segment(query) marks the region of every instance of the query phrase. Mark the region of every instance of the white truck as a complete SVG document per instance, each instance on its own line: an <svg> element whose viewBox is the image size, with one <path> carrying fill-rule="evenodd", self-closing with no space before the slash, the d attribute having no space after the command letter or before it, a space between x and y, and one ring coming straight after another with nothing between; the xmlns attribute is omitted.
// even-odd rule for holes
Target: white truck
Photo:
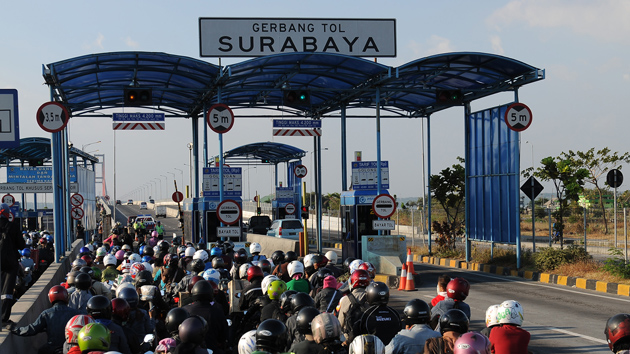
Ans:
<svg viewBox="0 0 630 354"><path fill-rule="evenodd" d="M155 209L155 217L157 218L161 216L162 217L167 217L167 207L164 205L156 205L154 209Z"/></svg>

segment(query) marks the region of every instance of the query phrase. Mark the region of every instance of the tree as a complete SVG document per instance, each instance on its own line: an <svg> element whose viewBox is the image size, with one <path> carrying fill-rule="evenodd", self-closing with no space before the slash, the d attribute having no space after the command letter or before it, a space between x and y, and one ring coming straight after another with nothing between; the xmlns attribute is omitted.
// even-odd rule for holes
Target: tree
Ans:
<svg viewBox="0 0 630 354"><path fill-rule="evenodd" d="M605 235L609 232L604 204L603 192L603 187L600 183L600 178L606 173L612 169L621 169L621 162L630 163L630 153L627 152L621 155L617 152L612 153L608 147L597 151L593 148L585 152L578 151L574 152L570 150L568 153L562 153L561 156L565 159L570 159L575 165L588 170L589 174L585 181L593 185L599 196L599 206L602 212L605 228Z"/></svg>
<svg viewBox="0 0 630 354"><path fill-rule="evenodd" d="M433 222L432 226L440 235L443 238L442 243L439 239L437 244L443 244L449 247L454 247L455 237L463 235L463 222L460 218L461 207L465 199L465 169L463 165L464 159L457 157L461 164L455 164L447 168L442 170L439 174L430 176L430 190L434 199L439 203L446 213L446 221L443 223Z"/></svg>
<svg viewBox="0 0 630 354"><path fill-rule="evenodd" d="M558 157L548 157L541 160L541 166L535 170L531 168L526 169L523 173L526 178L532 175L545 181L552 181L556 190L556 196L558 200L559 208L551 213L556 221L556 229L560 234L561 249L563 246L564 215L568 209L569 201L577 201L585 183L585 179L589 176L589 171L576 164L573 160L564 158L562 154Z"/></svg>

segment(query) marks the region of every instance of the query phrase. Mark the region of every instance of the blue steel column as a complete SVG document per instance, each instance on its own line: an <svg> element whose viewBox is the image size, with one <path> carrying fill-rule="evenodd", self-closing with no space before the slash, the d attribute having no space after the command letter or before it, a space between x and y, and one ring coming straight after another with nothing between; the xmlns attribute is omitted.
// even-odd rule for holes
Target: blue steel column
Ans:
<svg viewBox="0 0 630 354"><path fill-rule="evenodd" d="M204 114L202 122L203 126L203 167L209 167L208 158L208 125L206 121L207 112L207 108L205 103L203 109Z"/></svg>
<svg viewBox="0 0 630 354"><path fill-rule="evenodd" d="M317 167L317 192L316 196L317 200L317 252L321 252L322 248L322 199L321 166L321 137L316 135L317 153L316 159Z"/></svg>
<svg viewBox="0 0 630 354"><path fill-rule="evenodd" d="M65 245L63 220L64 217L63 210L63 191L62 184L63 180L61 164L62 156L60 145L61 145L61 132L51 133L51 154L53 173L53 212L55 257L55 261L59 264L61 256L64 254Z"/></svg>
<svg viewBox="0 0 630 354"><path fill-rule="evenodd" d="M382 193L381 176L381 142L380 109L380 88L377 86L375 95L376 105L376 143L377 161L376 165L377 171L377 195L380 195ZM378 235L382 235L383 231L378 229ZM380 220L383 218L379 217L377 218Z"/></svg>
<svg viewBox="0 0 630 354"><path fill-rule="evenodd" d="M73 236L73 232L72 234L73 226L75 231L76 229L76 224L78 221L71 218L71 213L68 226L70 242L72 242ZM72 167L73 165L75 172L76 177L77 175L77 187L78 185L78 180L77 159L77 155L75 154L72 158ZM68 205L68 209L71 210L73 206L70 202L69 204ZM70 183L70 175L68 172L68 183ZM68 198L68 203L71 200L69 196ZM80 207L84 208L84 204ZM80 236L85 237L85 234ZM69 194L70 193L70 189L68 189ZM85 243L86 245L87 243L87 238ZM85 208L84 210L84 216L85 214ZM69 154L69 151L66 152ZM70 160L67 161L70 162Z"/></svg>
<svg viewBox="0 0 630 354"><path fill-rule="evenodd" d="M192 119L192 139L193 147L194 183L192 187L192 199L191 242L196 242L199 233L197 224L199 220L197 217L198 206L199 200L199 166L198 155L199 137L198 139L199 132L198 125L199 117L195 115Z"/></svg>
<svg viewBox="0 0 630 354"><path fill-rule="evenodd" d="M426 136L427 144L427 169L426 173L427 177L427 212L427 227L428 249L430 255L432 250L431 237L431 229L432 215L431 200L432 202L431 193L431 184L430 180L431 174L431 142L430 135L431 137L430 120L431 116L427 116L427 138Z"/></svg>
<svg viewBox="0 0 630 354"><path fill-rule="evenodd" d="M70 198L70 174L69 163L68 144L69 142L67 132L67 126L62 132L62 137L63 169L64 169L63 174L64 188L63 199L65 218L65 225L64 230L67 241L66 246L66 251L70 251L72 243L71 224L71 206L69 202Z"/></svg>
<svg viewBox="0 0 630 354"><path fill-rule="evenodd" d="M521 241L520 214L519 210L519 224L516 228L517 232L516 237L516 242L517 264L517 268L520 269L521 267ZM516 170L520 172L520 144L519 142L516 159L518 165ZM514 89L514 98L515 102L519 102L518 89ZM515 196L518 200L520 192L520 188L515 188ZM520 132L518 132L518 140L520 143ZM532 216L534 211L532 208ZM535 240L531 239L535 244ZM533 201L531 205L534 205ZM535 246L534 247L534 253L535 251ZM534 238L534 233L532 235ZM585 246L586 249L586 243Z"/></svg>
<svg viewBox="0 0 630 354"><path fill-rule="evenodd" d="M341 160L342 182L342 191L348 191L347 184L347 155L346 134L347 134L346 127L347 120L346 119L346 108L345 104L341 106Z"/></svg>
<svg viewBox="0 0 630 354"><path fill-rule="evenodd" d="M469 118L470 112L470 103L466 103L464 108L465 124L465 206L465 224L466 228L465 237L465 244L466 262L470 262L471 252L469 234L470 226L469 217L470 195L469 174L471 170L470 165L470 122Z"/></svg>

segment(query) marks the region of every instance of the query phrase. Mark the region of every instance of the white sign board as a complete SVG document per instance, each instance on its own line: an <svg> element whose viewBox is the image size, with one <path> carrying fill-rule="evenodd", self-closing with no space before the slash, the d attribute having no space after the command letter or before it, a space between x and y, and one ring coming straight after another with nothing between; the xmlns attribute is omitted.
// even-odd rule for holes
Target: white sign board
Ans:
<svg viewBox="0 0 630 354"><path fill-rule="evenodd" d="M372 220L372 229L375 230L394 230L395 228L395 221L393 220Z"/></svg>
<svg viewBox="0 0 630 354"><path fill-rule="evenodd" d="M240 197L242 193L242 168L238 167L224 167L223 172L223 193L225 197ZM204 197L219 196L219 170L216 166L212 168L203 168L203 174L202 189Z"/></svg>
<svg viewBox="0 0 630 354"><path fill-rule="evenodd" d="M332 18L199 18L200 57L253 57L284 53L309 52L322 52L361 57L396 57L396 19L354 19Z"/></svg>
<svg viewBox="0 0 630 354"><path fill-rule="evenodd" d="M52 183L0 183L0 193L53 193L53 187ZM70 183L70 193L78 193L78 183Z"/></svg>
<svg viewBox="0 0 630 354"><path fill-rule="evenodd" d="M217 227L217 237L240 237L241 229L238 227Z"/></svg>
<svg viewBox="0 0 630 354"><path fill-rule="evenodd" d="M355 190L376 190L378 186L377 185L378 178L377 161L354 161L352 164L352 188ZM389 189L389 174L388 161L381 161L381 189Z"/></svg>
<svg viewBox="0 0 630 354"><path fill-rule="evenodd" d="M294 214L296 210L296 208L294 204L292 203L288 203L285 207L284 209L287 214Z"/></svg>
<svg viewBox="0 0 630 354"><path fill-rule="evenodd" d="M10 148L19 147L19 119L17 90L13 89L0 89L0 148Z"/></svg>

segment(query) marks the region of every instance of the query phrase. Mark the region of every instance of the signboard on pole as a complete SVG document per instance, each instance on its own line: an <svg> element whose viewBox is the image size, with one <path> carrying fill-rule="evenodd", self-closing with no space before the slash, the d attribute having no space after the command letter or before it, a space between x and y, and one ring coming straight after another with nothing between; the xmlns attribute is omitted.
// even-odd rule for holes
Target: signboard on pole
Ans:
<svg viewBox="0 0 630 354"><path fill-rule="evenodd" d="M307 169L305 165L297 165L294 169L294 175L298 178L302 178L306 177L307 173Z"/></svg>
<svg viewBox="0 0 630 354"><path fill-rule="evenodd" d="M240 237L241 235L241 228L239 227L217 227L217 237L221 238L222 237Z"/></svg>
<svg viewBox="0 0 630 354"><path fill-rule="evenodd" d="M12 166L7 168L7 183L52 183L52 166L29 167L29 166ZM77 175L75 167L71 166L69 169L70 178L70 182L77 182Z"/></svg>
<svg viewBox="0 0 630 354"><path fill-rule="evenodd" d="M377 187L378 174L376 161L354 161L352 164L352 186L353 190L376 190L378 186ZM389 174L388 161L381 161L381 189L389 189Z"/></svg>
<svg viewBox="0 0 630 354"><path fill-rule="evenodd" d="M528 106L522 103L518 103L511 104L507 109L505 113L504 119L509 129L519 132L527 129L531 125L532 121L532 113Z"/></svg>
<svg viewBox="0 0 630 354"><path fill-rule="evenodd" d="M395 221L393 220L372 220L372 229L375 230L394 230L395 228Z"/></svg>
<svg viewBox="0 0 630 354"><path fill-rule="evenodd" d="M13 206L15 202L15 198L10 194L7 194L3 196L1 202L8 205L9 207Z"/></svg>
<svg viewBox="0 0 630 354"><path fill-rule="evenodd" d="M391 195L387 194L379 194L374 200L372 204L372 208L375 214L376 215L381 218L386 219L393 215L396 209L396 201Z"/></svg>
<svg viewBox="0 0 630 354"><path fill-rule="evenodd" d="M183 197L183 193L178 191L177 191L172 194L172 200L177 203L178 203L182 202L184 198Z"/></svg>
<svg viewBox="0 0 630 354"><path fill-rule="evenodd" d="M541 192L544 188L534 177L535 176L530 176L530 177L521 187L521 191L531 200L535 199Z"/></svg>
<svg viewBox="0 0 630 354"><path fill-rule="evenodd" d="M84 214L84 210L80 207L73 207L71 210L71 217L75 220L79 220L83 218Z"/></svg>
<svg viewBox="0 0 630 354"><path fill-rule="evenodd" d="M287 203L289 204L285 205L285 210L286 214L294 214L296 210L296 208L294 204L292 203Z"/></svg>
<svg viewBox="0 0 630 354"><path fill-rule="evenodd" d="M236 223L240 219L241 213L241 207L237 202L233 200L227 199L218 204L216 212L217 214L217 218L223 223L228 225L232 225Z"/></svg>
<svg viewBox="0 0 630 354"><path fill-rule="evenodd" d="M46 102L39 107L36 116L37 122L42 129L51 133L55 133L64 129L69 121L70 115L65 106L57 102Z"/></svg>
<svg viewBox="0 0 630 354"><path fill-rule="evenodd" d="M221 134L226 133L231 130L234 123L234 114L230 108L227 105L219 103L212 106L209 109L206 117L206 121L210 128L215 132Z"/></svg>
<svg viewBox="0 0 630 354"><path fill-rule="evenodd" d="M70 199L70 203L75 207L78 207L82 205L84 201L84 199L82 195L78 193L76 193L72 195Z"/></svg>
<svg viewBox="0 0 630 354"><path fill-rule="evenodd" d="M18 101L17 90L13 89L0 89L0 148L12 148L19 147L19 120Z"/></svg>
<svg viewBox="0 0 630 354"><path fill-rule="evenodd" d="M223 195L226 197L240 197L242 194L242 168L238 167L223 167ZM203 168L203 172L202 189L204 197L219 197L219 167L212 167L210 168Z"/></svg>

